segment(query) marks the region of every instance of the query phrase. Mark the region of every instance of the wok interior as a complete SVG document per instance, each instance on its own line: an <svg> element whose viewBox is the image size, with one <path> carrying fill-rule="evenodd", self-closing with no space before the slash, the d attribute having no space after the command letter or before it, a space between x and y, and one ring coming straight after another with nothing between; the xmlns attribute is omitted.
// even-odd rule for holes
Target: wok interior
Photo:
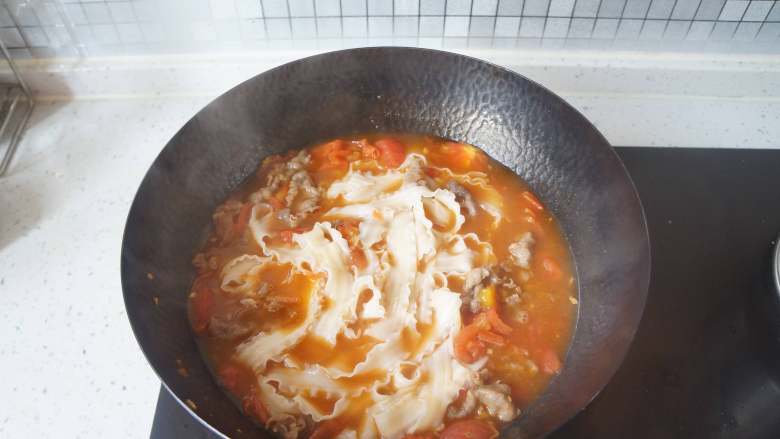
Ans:
<svg viewBox="0 0 780 439"><path fill-rule="evenodd" d="M553 430L583 408L608 381L626 353L641 316L649 277L649 248L643 213L632 184L621 163L602 136L581 115L550 92L519 75L468 57L423 49L373 48L335 52L294 62L252 78L216 99L188 122L168 143L142 182L128 218L122 252L122 280L128 315L141 347L161 379L178 399L194 402L196 415L216 430L233 437L263 437L263 433L237 409L213 381L200 356L187 322L186 300L194 273L190 260L210 226L211 212L267 156L336 136L377 131L425 133L476 145L526 179L557 217L568 240L576 266L580 300L579 317L564 369L534 404L503 434L507 437L537 436Z"/></svg>

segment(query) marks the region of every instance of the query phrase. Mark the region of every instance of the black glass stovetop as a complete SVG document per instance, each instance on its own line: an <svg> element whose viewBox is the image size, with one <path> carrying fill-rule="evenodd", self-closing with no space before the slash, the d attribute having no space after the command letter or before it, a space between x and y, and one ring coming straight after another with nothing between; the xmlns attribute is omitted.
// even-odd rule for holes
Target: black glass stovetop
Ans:
<svg viewBox="0 0 780 439"><path fill-rule="evenodd" d="M780 438L780 341L770 328L773 319L780 322L780 311L762 300L768 293L771 248L780 231L780 150L737 150L654 148L616 148L635 182L647 216L652 252L652 275L646 309L632 348L614 378L586 409L549 437L557 439L578 438ZM197 423L165 391L161 389L151 434L152 438L215 438Z"/></svg>

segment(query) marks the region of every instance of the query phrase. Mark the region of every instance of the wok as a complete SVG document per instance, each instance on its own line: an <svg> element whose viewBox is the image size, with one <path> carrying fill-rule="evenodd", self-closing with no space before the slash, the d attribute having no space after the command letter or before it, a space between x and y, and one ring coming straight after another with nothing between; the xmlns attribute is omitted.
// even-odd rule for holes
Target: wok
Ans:
<svg viewBox="0 0 780 439"><path fill-rule="evenodd" d="M335 136L376 131L426 133L476 145L524 178L554 212L568 240L575 265L580 300L575 332L563 369L538 400L501 434L506 438L538 437L554 430L587 405L614 374L628 349L643 312L650 271L649 243L642 206L626 170L604 137L578 112L553 93L514 72L468 57L439 51L408 48L366 48L334 52L295 61L256 76L228 91L201 110L174 135L154 162L142 182L128 215L121 255L121 275L127 314L145 357L175 398L210 430L234 437L271 437L242 414L217 386L202 360L189 327L186 310L188 291L195 274L190 259L207 235L214 208L256 168L264 157Z"/></svg>

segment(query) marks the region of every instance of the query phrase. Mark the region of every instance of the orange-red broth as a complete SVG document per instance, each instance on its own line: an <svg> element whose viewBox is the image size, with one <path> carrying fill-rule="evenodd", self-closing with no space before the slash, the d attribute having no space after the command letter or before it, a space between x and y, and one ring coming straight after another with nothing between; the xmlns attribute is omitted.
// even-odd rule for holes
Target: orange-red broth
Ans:
<svg viewBox="0 0 780 439"><path fill-rule="evenodd" d="M524 279L519 269L512 270L511 277L523 288L520 303L509 305L502 300L506 292L497 287L496 312L512 329L503 347L482 343L490 378L510 385L514 405L522 410L535 399L559 370L571 337L577 301L568 246L556 221L520 178L476 148L433 137L414 135L370 135L338 139L311 147L312 159L308 169L316 184L324 188L345 174L348 161L367 171L378 171L397 166L407 154L414 152L424 155L431 166L448 168L455 173L482 171L488 175L491 184L504 198L504 219L496 230L491 228L492 217L481 209L463 225L462 233L475 232L481 239L490 243L499 262L511 260L507 247L525 232L532 231L535 241L532 251L530 279ZM268 415L254 395L256 379L253 371L233 358L236 346L259 331L282 327L295 327L305 313L304 302L316 280L297 275L291 283L281 285L290 268L284 266L267 269L262 278L272 286L273 294L291 297L288 305L273 313L259 308L256 312L244 314L243 320L254 328L247 336L229 340L209 336L208 322L211 316L225 315L236 309L238 303L218 287L217 275L225 263L242 254L262 254L249 232L241 223L246 221L245 209L235 217L237 232L227 243L222 242L212 233L201 251L213 261L210 267L201 267L190 297L190 319L204 356L222 385L248 415L262 422ZM336 347L332 349L314 336L308 336L290 352L299 361L346 367L353 366L362 360L374 342L366 337L352 340L339 336ZM319 431L310 437L326 437L337 434L339 428L358 425L364 410L371 402L358 396L345 414L319 427ZM247 203L247 196L264 186L270 164L293 156L267 158L256 173L228 199ZM310 228L320 215L335 204L324 199L321 208L300 224L302 229ZM369 385L374 377L369 375L345 380L343 384L360 387ZM500 429L500 424L482 411L473 416ZM401 152L381 147L387 139L400 141ZM442 187L446 186L447 176L430 170L429 174ZM461 311L465 326L476 317L464 306ZM334 402L312 396L311 402L330 408ZM477 188L469 188L478 203L483 195ZM274 239L285 241L285 228L279 224L280 235ZM423 341L408 339L410 351ZM468 434L467 427L455 433ZM430 433L427 437L438 437L440 433ZM418 328L424 336L425 328Z"/></svg>

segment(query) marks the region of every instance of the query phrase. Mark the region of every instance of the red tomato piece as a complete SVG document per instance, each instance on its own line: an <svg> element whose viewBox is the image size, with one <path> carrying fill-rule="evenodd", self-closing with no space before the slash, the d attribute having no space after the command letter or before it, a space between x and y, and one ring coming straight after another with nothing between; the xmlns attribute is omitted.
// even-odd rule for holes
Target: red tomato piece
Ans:
<svg viewBox="0 0 780 439"><path fill-rule="evenodd" d="M454 354L458 360L468 363L472 363L485 354L485 347L477 338L479 333L490 329L490 324L485 313L479 313L469 325L464 326L458 334L454 338L453 342Z"/></svg>
<svg viewBox="0 0 780 439"><path fill-rule="evenodd" d="M490 344L497 346L504 346L506 340L500 335L490 331L483 331L477 334L477 339L485 343Z"/></svg>
<svg viewBox="0 0 780 439"><path fill-rule="evenodd" d="M440 439L490 439L495 438L498 434L496 430L490 423L479 420L462 420L454 423L447 427L440 435Z"/></svg>
<svg viewBox="0 0 780 439"><path fill-rule="evenodd" d="M380 156L380 152L378 148L370 144L366 144L362 149L362 154L364 159L371 160L377 160Z"/></svg>
<svg viewBox="0 0 780 439"><path fill-rule="evenodd" d="M487 164L487 158L484 153L475 147L465 144L454 142L445 142L434 155L437 157L437 161L455 170L484 170Z"/></svg>
<svg viewBox="0 0 780 439"><path fill-rule="evenodd" d="M312 154L321 161L321 169L338 168L345 168L347 165L347 160L346 158L351 152L349 144L343 140L336 140L320 145L312 149Z"/></svg>
<svg viewBox="0 0 780 439"><path fill-rule="evenodd" d="M504 335L508 335L512 333L513 329L512 327L508 325L501 319L496 310L496 308L491 308L487 313L488 319L492 328L499 333Z"/></svg>
<svg viewBox="0 0 780 439"><path fill-rule="evenodd" d="M262 402L258 393L257 389L253 387L247 395L243 398L242 405L243 409L246 414L254 417L260 421L265 425L271 417L267 409Z"/></svg>
<svg viewBox="0 0 780 439"><path fill-rule="evenodd" d="M235 392L240 372L238 368L232 365L228 365L221 368L218 374L220 381L226 389L232 392Z"/></svg>
<svg viewBox="0 0 780 439"><path fill-rule="evenodd" d="M455 337L453 341L454 354L458 360L468 363L473 363L478 357L474 355L479 353L476 344L480 343L475 339L480 330L480 328L475 325L469 325L462 328L460 332Z"/></svg>
<svg viewBox="0 0 780 439"><path fill-rule="evenodd" d="M390 168L396 168L403 163L405 156L405 148L398 140L391 138L383 138L375 142L376 147L380 150L380 162L384 165Z"/></svg>

